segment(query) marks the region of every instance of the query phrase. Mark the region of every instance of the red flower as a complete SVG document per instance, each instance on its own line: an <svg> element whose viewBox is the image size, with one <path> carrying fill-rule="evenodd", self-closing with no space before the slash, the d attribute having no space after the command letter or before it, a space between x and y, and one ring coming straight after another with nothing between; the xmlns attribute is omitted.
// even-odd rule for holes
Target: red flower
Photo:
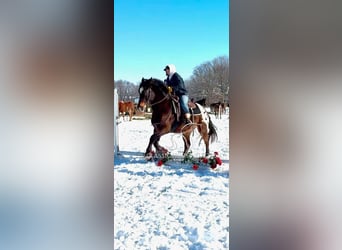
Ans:
<svg viewBox="0 0 342 250"><path fill-rule="evenodd" d="M159 167L163 165L163 161L161 160L160 159L157 163L157 167L158 165Z"/></svg>
<svg viewBox="0 0 342 250"><path fill-rule="evenodd" d="M203 158L202 161L202 162L206 164L207 162L208 164L208 159L207 158Z"/></svg>
<svg viewBox="0 0 342 250"><path fill-rule="evenodd" d="M212 169L215 169L217 167L216 163L212 163L211 166Z"/></svg>
<svg viewBox="0 0 342 250"><path fill-rule="evenodd" d="M199 166L196 164L194 164L192 168L194 169L192 170L198 170Z"/></svg>
<svg viewBox="0 0 342 250"><path fill-rule="evenodd" d="M218 152L214 152L214 155L217 156L218 154Z"/></svg>
<svg viewBox="0 0 342 250"><path fill-rule="evenodd" d="M216 157L216 162L219 166L220 165L222 164L222 160L218 157Z"/></svg>

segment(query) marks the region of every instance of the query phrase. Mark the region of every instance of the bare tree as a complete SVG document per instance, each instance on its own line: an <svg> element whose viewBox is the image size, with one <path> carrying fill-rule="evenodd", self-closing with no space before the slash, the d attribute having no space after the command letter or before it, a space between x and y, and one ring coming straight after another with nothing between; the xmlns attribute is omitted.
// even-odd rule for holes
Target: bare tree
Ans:
<svg viewBox="0 0 342 250"><path fill-rule="evenodd" d="M221 102L228 102L229 86L229 62L228 57L223 56L215 58L212 62L214 76L213 74L215 84L217 89L217 96Z"/></svg>
<svg viewBox="0 0 342 250"><path fill-rule="evenodd" d="M135 84L131 82L123 80L117 80L119 81L114 81L114 87L116 87L118 92L119 99L125 101L132 101L134 102L138 96L138 86Z"/></svg>
<svg viewBox="0 0 342 250"><path fill-rule="evenodd" d="M201 64L194 69L191 77L186 83L189 93L190 98L194 98L196 100L203 98L207 98L207 103L218 102L228 102L229 84L228 78L229 76L229 61L227 56L221 56L209 61Z"/></svg>
<svg viewBox="0 0 342 250"><path fill-rule="evenodd" d="M189 97L198 100L206 97L206 103L208 104L216 102L223 102L227 104L229 101L229 60L227 56L221 56L209 61L205 62L194 68L192 75L185 83L189 92ZM124 80L114 81L114 86L117 88L119 97L120 100L129 101L135 102L138 97L138 86L131 82Z"/></svg>

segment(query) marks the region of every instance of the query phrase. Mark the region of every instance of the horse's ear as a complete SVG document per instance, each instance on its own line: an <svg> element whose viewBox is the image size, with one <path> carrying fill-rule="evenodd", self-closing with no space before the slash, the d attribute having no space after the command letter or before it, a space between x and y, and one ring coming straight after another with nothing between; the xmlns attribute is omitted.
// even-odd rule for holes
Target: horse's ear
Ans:
<svg viewBox="0 0 342 250"><path fill-rule="evenodd" d="M152 77L149 79L152 80Z"/></svg>
<svg viewBox="0 0 342 250"><path fill-rule="evenodd" d="M142 83L144 80L144 78L142 78Z"/></svg>

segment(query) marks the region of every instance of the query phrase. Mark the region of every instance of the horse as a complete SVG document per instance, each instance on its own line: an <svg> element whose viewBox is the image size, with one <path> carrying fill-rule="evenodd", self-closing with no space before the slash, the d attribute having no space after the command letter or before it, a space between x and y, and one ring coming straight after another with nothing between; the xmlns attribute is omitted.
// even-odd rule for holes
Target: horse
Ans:
<svg viewBox="0 0 342 250"><path fill-rule="evenodd" d="M224 112L225 114L225 107L224 103L218 102L216 103L214 103L210 104L210 108L211 112L214 112L216 118L221 119L221 116Z"/></svg>
<svg viewBox="0 0 342 250"><path fill-rule="evenodd" d="M173 108L174 97L169 92L165 84L160 80L155 78L145 79L143 77L139 87L139 99L138 106L139 108L144 107L146 103L150 104L152 111L152 115L151 122L154 128L153 134L151 136L145 154L145 158L148 160L152 158L153 154L152 149L153 144L157 153L165 154L169 151L158 144L161 137L162 136L169 133L182 133L183 137L184 147L183 156L188 153L190 146L190 134L197 128L205 144L205 155L209 156L209 142L213 142L218 139L217 135L216 128L212 122L210 117L201 105L197 104L191 115L191 119L192 123L186 124L184 120L178 120Z"/></svg>
<svg viewBox="0 0 342 250"><path fill-rule="evenodd" d="M201 99L195 102L197 103L204 107L206 107L206 98L202 98L204 99Z"/></svg>
<svg viewBox="0 0 342 250"><path fill-rule="evenodd" d="M130 101L126 102L122 101L119 101L119 113L122 114L124 120L125 118L126 113L128 113L129 117L129 121L131 121L133 116L134 108L135 110L134 103Z"/></svg>
<svg viewBox="0 0 342 250"><path fill-rule="evenodd" d="M197 103L204 107L206 107L206 98L203 98L199 100L195 101L193 97L191 100L192 103Z"/></svg>

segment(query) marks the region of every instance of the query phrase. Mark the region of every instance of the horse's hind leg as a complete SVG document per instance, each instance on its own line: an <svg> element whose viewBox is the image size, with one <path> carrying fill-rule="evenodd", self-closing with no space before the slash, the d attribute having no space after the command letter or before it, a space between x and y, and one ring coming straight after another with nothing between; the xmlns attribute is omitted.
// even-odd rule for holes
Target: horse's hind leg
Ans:
<svg viewBox="0 0 342 250"><path fill-rule="evenodd" d="M192 131L183 133L183 136L182 136L184 143L184 150L183 155L186 155L188 152L191 144L190 140L190 136L191 132Z"/></svg>
<svg viewBox="0 0 342 250"><path fill-rule="evenodd" d="M208 156L209 154L209 137L208 133L207 126L206 124L202 122L201 124L197 126L199 132L205 144L205 156Z"/></svg>

